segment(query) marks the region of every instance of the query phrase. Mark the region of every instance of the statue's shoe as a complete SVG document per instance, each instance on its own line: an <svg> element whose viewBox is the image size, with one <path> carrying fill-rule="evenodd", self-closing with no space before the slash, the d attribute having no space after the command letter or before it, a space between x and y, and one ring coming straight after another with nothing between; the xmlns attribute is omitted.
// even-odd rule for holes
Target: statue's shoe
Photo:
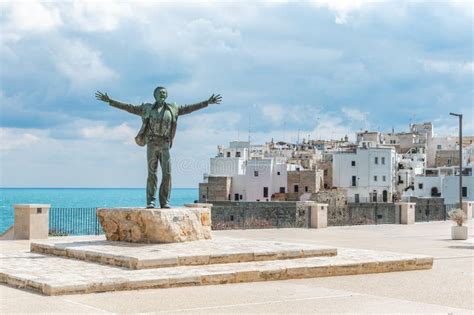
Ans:
<svg viewBox="0 0 474 315"><path fill-rule="evenodd" d="M163 209L167 209L172 208L167 204L163 205L160 207Z"/></svg>
<svg viewBox="0 0 474 315"><path fill-rule="evenodd" d="M153 204L149 204L145 207L148 208L155 208L155 205Z"/></svg>

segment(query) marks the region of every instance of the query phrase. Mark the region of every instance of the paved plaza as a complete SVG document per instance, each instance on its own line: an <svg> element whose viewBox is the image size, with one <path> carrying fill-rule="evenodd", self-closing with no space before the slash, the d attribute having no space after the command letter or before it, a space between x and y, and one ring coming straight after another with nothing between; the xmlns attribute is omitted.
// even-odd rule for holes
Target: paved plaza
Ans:
<svg viewBox="0 0 474 315"><path fill-rule="evenodd" d="M183 287L55 296L44 296L33 291L16 289L0 284L0 313L27 312L73 312L77 313L130 312L253 313L269 312L296 313L334 312L365 313L436 313L471 314L473 309L473 238L466 241L450 241L451 222L431 222L412 225L390 225L333 227L319 230L301 229L238 230L213 232L216 238L229 239L244 239L254 244L261 240L304 244L306 248L321 246L337 248L339 257L356 249L413 255L426 255L434 258L433 269L425 270L304 279L299 279L192 287ZM0 241L1 255L20 260L25 255L39 255L30 252L30 241ZM59 273L62 266L50 266L44 268L56 268ZM98 268L116 268L97 264ZM46 259L65 259L57 257L50 257Z"/></svg>

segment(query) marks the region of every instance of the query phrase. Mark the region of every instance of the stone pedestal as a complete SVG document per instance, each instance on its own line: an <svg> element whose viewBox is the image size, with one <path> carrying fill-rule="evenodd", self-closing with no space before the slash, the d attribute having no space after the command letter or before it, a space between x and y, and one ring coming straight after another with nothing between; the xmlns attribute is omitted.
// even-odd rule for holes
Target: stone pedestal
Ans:
<svg viewBox="0 0 474 315"><path fill-rule="evenodd" d="M327 226L327 218L328 204L321 203L317 203L311 206L310 207L310 228L326 228Z"/></svg>
<svg viewBox="0 0 474 315"><path fill-rule="evenodd" d="M462 209L466 216L468 220L473 218L473 212L474 202L472 201L463 201L462 204Z"/></svg>
<svg viewBox="0 0 474 315"><path fill-rule="evenodd" d="M211 239L211 217L210 208L196 207L198 208L145 209L146 208L101 208L97 209L97 217L104 230L107 240L114 241L122 241L138 243L169 243Z"/></svg>
<svg viewBox="0 0 474 315"><path fill-rule="evenodd" d="M400 224L414 224L415 222L415 209L416 203L406 202L397 202L395 206L399 207L400 215Z"/></svg>
<svg viewBox="0 0 474 315"><path fill-rule="evenodd" d="M13 206L14 208L14 239L44 239L48 238L49 225L48 218L50 204L17 204Z"/></svg>

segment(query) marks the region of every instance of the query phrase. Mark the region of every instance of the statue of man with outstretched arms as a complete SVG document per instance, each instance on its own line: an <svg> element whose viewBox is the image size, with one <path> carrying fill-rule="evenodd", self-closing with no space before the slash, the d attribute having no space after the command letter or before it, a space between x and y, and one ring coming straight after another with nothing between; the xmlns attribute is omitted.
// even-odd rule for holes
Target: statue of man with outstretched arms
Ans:
<svg viewBox="0 0 474 315"><path fill-rule="evenodd" d="M213 95L207 100L196 104L179 106L175 103L166 103L167 91L165 87L157 87L154 91L154 97L156 101L153 104L149 103L144 103L140 105L125 104L111 99L106 93L96 92L96 99L109 103L112 106L142 117L142 125L140 130L135 139L136 143L141 146L147 145L148 177L147 182L147 208L155 208L155 197L157 185L157 170L158 162L160 163L162 172L162 179L159 194L160 208L170 208L169 203L171 188L171 164L169 151L172 145L176 130L178 116L188 114L192 112L206 107L210 104L219 104L222 99L219 94Z"/></svg>

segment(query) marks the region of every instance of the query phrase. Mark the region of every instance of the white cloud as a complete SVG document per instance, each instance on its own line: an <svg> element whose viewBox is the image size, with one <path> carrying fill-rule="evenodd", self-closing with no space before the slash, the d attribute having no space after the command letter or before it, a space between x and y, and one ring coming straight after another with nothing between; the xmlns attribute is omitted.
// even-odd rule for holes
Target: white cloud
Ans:
<svg viewBox="0 0 474 315"><path fill-rule="evenodd" d="M262 113L264 117L268 119L274 124L281 124L285 119L286 112L282 106L280 105L272 104L274 105L263 105L261 108Z"/></svg>
<svg viewBox="0 0 474 315"><path fill-rule="evenodd" d="M62 11L71 23L71 26L80 30L88 32L107 31L112 31L117 29L122 18L129 17L138 13L127 2L123 1L103 0L99 1L95 0L75 0L72 5Z"/></svg>
<svg viewBox="0 0 474 315"><path fill-rule="evenodd" d="M34 144L39 142L42 136L39 134L44 134L44 132L28 130L28 129L3 128L2 128L0 128L0 151L13 150L17 148L23 148L28 147Z"/></svg>
<svg viewBox="0 0 474 315"><path fill-rule="evenodd" d="M449 61L430 59L420 59L419 62L422 66L424 70L430 72L434 72L446 74L450 73L455 74L474 74L474 61L467 62Z"/></svg>
<svg viewBox="0 0 474 315"><path fill-rule="evenodd" d="M133 142L133 140L137 132L125 123L114 127L109 127L100 123L96 123L92 126L84 127L79 130L79 134L83 137L87 139L109 140L116 141L121 141L125 143L129 143Z"/></svg>
<svg viewBox="0 0 474 315"><path fill-rule="evenodd" d="M312 137L319 139L340 139L347 135L352 139L355 131L341 116L336 113L325 112L320 114L315 128L311 133Z"/></svg>
<svg viewBox="0 0 474 315"><path fill-rule="evenodd" d="M41 32L50 31L57 28L58 26L62 25L62 21L59 9L53 5L47 3L31 0L33 1L22 1L8 2L4 7L7 17L6 28L11 31L28 32Z"/></svg>
<svg viewBox="0 0 474 315"><path fill-rule="evenodd" d="M313 5L317 7L326 7L331 11L335 12L335 24L345 24L347 23L351 13L368 7L370 5L383 2L383 0L376 1L370 0L372 1L364 0L310 0L309 2Z"/></svg>
<svg viewBox="0 0 474 315"><path fill-rule="evenodd" d="M71 83L74 88L80 88L89 86L95 83L117 78L118 74L112 69L106 66L103 62L101 56L101 52L93 49L89 47L80 41L70 41L66 40L62 44L55 56L56 66L60 73L70 80Z"/></svg>
<svg viewBox="0 0 474 315"><path fill-rule="evenodd" d="M368 114L367 112L363 112L358 109L354 108L344 107L340 110L352 121L360 122L362 121L366 121L368 117L367 118Z"/></svg>

